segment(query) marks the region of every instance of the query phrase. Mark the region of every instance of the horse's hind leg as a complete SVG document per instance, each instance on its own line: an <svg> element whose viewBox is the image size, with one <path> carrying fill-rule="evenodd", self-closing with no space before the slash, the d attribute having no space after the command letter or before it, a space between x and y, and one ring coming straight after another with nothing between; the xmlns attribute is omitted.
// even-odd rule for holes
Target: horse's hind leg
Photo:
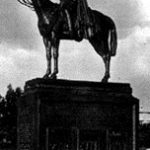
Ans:
<svg viewBox="0 0 150 150"><path fill-rule="evenodd" d="M51 43L48 39L44 38L43 37L43 41L46 49L46 53L47 65L47 69L45 75L44 74L43 78L48 78L51 73Z"/></svg>
<svg viewBox="0 0 150 150"><path fill-rule="evenodd" d="M103 79L102 77L102 82L108 82L108 80L110 77L110 53L109 55L107 40L105 40L103 41L102 39L98 38L92 38L94 39L90 39L90 43L91 43L95 50L102 58L104 62L105 66L105 73Z"/></svg>
<svg viewBox="0 0 150 150"><path fill-rule="evenodd" d="M104 76L102 80L102 82L106 82L104 83L108 82L108 80L110 77L110 55L108 54L106 55L105 55L102 57L105 65L105 72Z"/></svg>
<svg viewBox="0 0 150 150"><path fill-rule="evenodd" d="M108 40L104 39L106 40L102 41L103 45L102 49L103 47L103 52L104 52L102 56L104 62L105 68L105 72L104 76L102 80L102 82L106 82L104 83L108 82L108 80L110 77L110 61L111 57L109 49Z"/></svg>

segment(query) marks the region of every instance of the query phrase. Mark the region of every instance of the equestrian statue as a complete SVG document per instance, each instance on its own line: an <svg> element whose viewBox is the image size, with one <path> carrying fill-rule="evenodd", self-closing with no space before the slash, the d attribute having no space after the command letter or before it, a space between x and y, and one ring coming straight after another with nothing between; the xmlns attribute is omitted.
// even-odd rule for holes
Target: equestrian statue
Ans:
<svg viewBox="0 0 150 150"><path fill-rule="evenodd" d="M110 77L110 64L111 56L116 56L117 42L117 37L116 28L114 23L111 18L95 10L92 10L88 5L87 0L60 0L60 3L55 3L49 0L17 0L22 4L29 7L36 12L38 19L38 25L39 31L43 39L44 44L46 49L47 67L46 74L45 72L44 78L48 78L55 79L57 78L58 70L58 64L59 44L61 39L66 40L74 40L79 42L83 40L83 39L87 39L91 44L94 48L97 53L101 56L104 62L105 66L105 73L102 82L107 82ZM51 61L53 57L53 72L52 69L52 65Z"/></svg>

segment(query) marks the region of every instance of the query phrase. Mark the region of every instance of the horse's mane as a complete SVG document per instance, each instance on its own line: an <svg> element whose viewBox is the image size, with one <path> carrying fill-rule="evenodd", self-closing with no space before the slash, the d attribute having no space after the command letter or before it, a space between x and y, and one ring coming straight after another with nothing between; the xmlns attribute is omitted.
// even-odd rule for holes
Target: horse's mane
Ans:
<svg viewBox="0 0 150 150"><path fill-rule="evenodd" d="M32 0L17 0L17 1L26 6L32 9L33 10L34 10L34 6L33 5Z"/></svg>

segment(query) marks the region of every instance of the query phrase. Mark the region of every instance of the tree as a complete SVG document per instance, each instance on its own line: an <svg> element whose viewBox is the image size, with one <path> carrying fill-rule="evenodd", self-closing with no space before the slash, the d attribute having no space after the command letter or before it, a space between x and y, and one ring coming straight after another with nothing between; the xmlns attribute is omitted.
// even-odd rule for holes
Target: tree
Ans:
<svg viewBox="0 0 150 150"><path fill-rule="evenodd" d="M141 147L150 148L150 123L140 123L139 128L139 147Z"/></svg>
<svg viewBox="0 0 150 150"><path fill-rule="evenodd" d="M7 88L8 88L7 92L5 97L0 96L0 148L9 148L14 149L16 148L17 140L17 101L20 96L21 96L22 92L23 91L19 88L16 88L15 91L10 83Z"/></svg>

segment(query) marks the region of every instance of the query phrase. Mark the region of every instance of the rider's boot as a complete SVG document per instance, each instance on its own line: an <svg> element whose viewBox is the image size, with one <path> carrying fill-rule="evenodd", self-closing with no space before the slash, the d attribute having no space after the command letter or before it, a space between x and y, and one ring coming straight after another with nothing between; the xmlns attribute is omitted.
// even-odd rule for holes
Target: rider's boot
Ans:
<svg viewBox="0 0 150 150"><path fill-rule="evenodd" d="M69 13L67 9L65 9L65 13L67 18L68 27L69 31L69 34L72 38L73 36L73 31L72 27L71 18Z"/></svg>
<svg viewBox="0 0 150 150"><path fill-rule="evenodd" d="M87 29L87 37L90 38L94 35L92 28L92 27L89 26Z"/></svg>

